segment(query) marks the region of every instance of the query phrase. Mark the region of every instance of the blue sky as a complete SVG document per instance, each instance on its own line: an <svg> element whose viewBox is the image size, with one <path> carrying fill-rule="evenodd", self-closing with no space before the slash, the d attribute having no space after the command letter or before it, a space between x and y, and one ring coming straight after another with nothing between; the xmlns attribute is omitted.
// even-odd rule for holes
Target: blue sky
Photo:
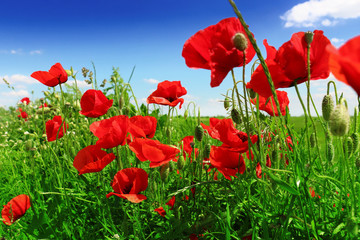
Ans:
<svg viewBox="0 0 360 240"><path fill-rule="evenodd" d="M191 69L186 66L181 54L184 42L199 30L214 24L225 18L235 16L228 1L210 0L189 0L119 1L111 0L63 1L56 0L36 1L15 0L1 2L2 14L0 22L0 77L6 79L15 87L15 91L9 90L1 80L0 87L0 106L13 106L23 97L28 96L32 99L42 97L42 92L47 88L30 77L31 73L38 70L47 70L58 61L67 69L71 66L76 70L80 71L82 67L91 68L91 60L95 63L98 81L108 78L112 72L112 67L119 67L121 76L127 81L133 68L136 64L136 68L132 80L132 86L139 101L143 102L152 91L156 89L156 83L165 80L180 80L188 92L185 102L194 101L201 109L202 115L216 116L226 114L220 101L228 88L232 88L232 81L228 76L219 87L210 88L210 70ZM270 1L261 0L257 1L235 1L263 51L262 41L266 38L270 44L277 48L290 39L291 35L296 32L318 29L322 30L335 46L339 46L349 39L359 34L360 18L360 0L348 0L343 2L336 0L313 0L309 1L287 0ZM326 92L326 84L328 80L312 81L312 93L319 109L322 97ZM291 115L302 115L302 113L293 88L285 89L289 94ZM345 93L351 109L356 103L356 92L339 82L338 88ZM236 69L235 72L239 77L241 69ZM83 80L80 73L78 79ZM247 74L247 81L251 80ZM304 92L304 86L300 86Z"/></svg>

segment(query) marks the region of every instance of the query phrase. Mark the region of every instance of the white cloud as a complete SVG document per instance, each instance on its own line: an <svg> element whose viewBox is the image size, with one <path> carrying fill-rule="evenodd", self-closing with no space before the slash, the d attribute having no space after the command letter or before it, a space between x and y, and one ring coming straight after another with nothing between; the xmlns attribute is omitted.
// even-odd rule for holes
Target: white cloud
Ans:
<svg viewBox="0 0 360 240"><path fill-rule="evenodd" d="M149 78L151 79L144 79L144 81L150 84L157 84L161 81L155 79Z"/></svg>
<svg viewBox="0 0 360 240"><path fill-rule="evenodd" d="M337 23L339 19L352 19L360 17L360 0L348 0L344 1L334 0L310 0L303 3L298 4L293 7L284 14L280 18L285 21L285 27L314 27L319 25L328 26L332 26Z"/></svg>
<svg viewBox="0 0 360 240"><path fill-rule="evenodd" d="M43 53L43 51L41 50L33 50L29 52L31 56L32 55L39 55Z"/></svg>
<svg viewBox="0 0 360 240"><path fill-rule="evenodd" d="M19 90L19 91L3 92L1 92L2 97L3 96L10 97L24 97L29 96L29 92L25 90Z"/></svg>
<svg viewBox="0 0 360 240"><path fill-rule="evenodd" d="M88 88L93 86L91 84L87 84L85 81L77 80L77 84L78 88ZM73 85L75 84L75 80L68 80L66 83L66 84Z"/></svg>
<svg viewBox="0 0 360 240"><path fill-rule="evenodd" d="M38 81L34 79L29 76L27 76L19 74L13 74L15 75L7 76L9 75L1 76L0 77L1 81L4 77L11 85L19 83L32 84L37 82Z"/></svg>
<svg viewBox="0 0 360 240"><path fill-rule="evenodd" d="M10 54L17 55L18 54L22 54L22 49L16 49L18 50L13 49L11 51L10 49Z"/></svg>

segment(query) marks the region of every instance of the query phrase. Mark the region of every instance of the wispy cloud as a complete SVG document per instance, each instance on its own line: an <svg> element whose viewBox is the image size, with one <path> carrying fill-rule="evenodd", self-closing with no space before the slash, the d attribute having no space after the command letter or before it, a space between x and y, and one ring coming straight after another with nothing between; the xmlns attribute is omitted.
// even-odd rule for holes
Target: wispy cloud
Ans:
<svg viewBox="0 0 360 240"><path fill-rule="evenodd" d="M1 93L2 96L9 97L22 97L29 96L29 92L25 90L20 90L18 91L2 92Z"/></svg>
<svg viewBox="0 0 360 240"><path fill-rule="evenodd" d="M144 79L144 81L150 84L157 84L161 81L151 78L149 79Z"/></svg>
<svg viewBox="0 0 360 240"><path fill-rule="evenodd" d="M293 7L284 14L280 18L285 21L285 27L313 27L321 25L322 26L333 26L337 24L338 20L345 19L352 19L360 17L360 0L348 0L344 1L334 0L310 0L303 3L298 4Z"/></svg>
<svg viewBox="0 0 360 240"><path fill-rule="evenodd" d="M31 84L38 82L34 79L29 76L27 76L19 74L13 74L15 75L7 76L9 75L1 76L0 75L0 79L6 78L5 79L12 85L20 83Z"/></svg>
<svg viewBox="0 0 360 240"><path fill-rule="evenodd" d="M28 53L31 55L40 55L44 52L41 50L33 50Z"/></svg>
<svg viewBox="0 0 360 240"><path fill-rule="evenodd" d="M88 88L92 87L91 83L90 85L85 82L86 81L77 80L77 84L78 88ZM68 80L66 83L66 84L73 85L75 84L75 80Z"/></svg>

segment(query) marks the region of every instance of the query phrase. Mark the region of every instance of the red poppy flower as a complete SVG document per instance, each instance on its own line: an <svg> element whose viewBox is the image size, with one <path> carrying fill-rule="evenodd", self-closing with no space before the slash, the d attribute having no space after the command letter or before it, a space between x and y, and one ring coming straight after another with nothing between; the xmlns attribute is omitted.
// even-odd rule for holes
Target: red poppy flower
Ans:
<svg viewBox="0 0 360 240"><path fill-rule="evenodd" d="M259 109L267 112L269 115L274 116L279 116L279 114L273 96L271 96L269 101L267 102L267 98L263 97L260 94L259 96ZM276 90L276 92L280 106L281 113L283 116L286 115L286 108L288 108L289 102L288 95L287 97L287 92L283 91L280 91ZM250 100L252 104L256 105L256 98ZM267 103L265 106L266 101ZM274 108L274 112L273 110Z"/></svg>
<svg viewBox="0 0 360 240"><path fill-rule="evenodd" d="M153 138L155 134L157 125L157 120L155 117L149 116L134 116L130 118L130 121L132 125L131 128L133 128L132 126L134 125L140 129L140 134L139 131L130 131L133 137L140 137Z"/></svg>
<svg viewBox="0 0 360 240"><path fill-rule="evenodd" d="M224 147L219 147L213 146L211 147L210 156L210 161L212 165L218 169L218 171L222 173L226 179L231 180L230 176L232 176L236 177L237 172L238 173L243 174L245 170L245 162L243 156L238 152L231 151L231 149Z"/></svg>
<svg viewBox="0 0 360 240"><path fill-rule="evenodd" d="M43 103L45 104L39 106L39 108L48 107L47 103Z"/></svg>
<svg viewBox="0 0 360 240"><path fill-rule="evenodd" d="M163 144L156 140L148 139L137 138L129 144L129 148L135 153L137 158L142 162L148 160L150 161L150 167L152 168L160 166L167 163L172 160L176 162L178 158L176 155L181 151L179 149Z"/></svg>
<svg viewBox="0 0 360 240"><path fill-rule="evenodd" d="M190 159L192 159L192 154L193 148L191 146L193 142L194 144L194 136L186 136L181 140L182 144L183 156L185 160L187 155ZM196 157L198 154L198 148L194 148L195 154Z"/></svg>
<svg viewBox="0 0 360 240"><path fill-rule="evenodd" d="M129 120L128 116L122 115L118 115L120 116L115 116L110 118L95 122L90 125L90 130L95 136L99 138L99 139L96 143L99 147L107 149L126 144L126 136L128 131L129 125Z"/></svg>
<svg viewBox="0 0 360 240"><path fill-rule="evenodd" d="M9 225L13 224L16 220L22 217L31 206L30 201L30 199L28 195L23 194L17 196L12 199L5 205L4 206L1 213L3 220L4 224Z"/></svg>
<svg viewBox="0 0 360 240"><path fill-rule="evenodd" d="M358 36L353 38L348 41L342 46L337 50L331 45L327 46L327 50L330 54L329 64L331 71L337 79L345 83L350 86L356 91L359 96L360 94L360 85L359 81L360 77L360 36Z"/></svg>
<svg viewBox="0 0 360 240"><path fill-rule="evenodd" d="M46 123L46 131L47 139L49 142L54 141L63 137L64 135L64 131L65 133L67 128L68 130L68 124L65 124L65 121L62 125L62 120L61 116L54 116L52 120L48 120ZM60 132L59 130L60 127Z"/></svg>
<svg viewBox="0 0 360 240"><path fill-rule="evenodd" d="M186 65L192 68L202 68L211 70L211 87L219 86L227 75L229 71L236 67L244 66L243 57L244 53L236 48L233 43L233 38L236 33L243 33L249 43L247 36L240 22L237 18L233 17L224 19L215 25L212 25L198 32L186 41L183 48L182 55L185 59ZM245 50L246 60L246 64L250 62L254 56L255 52L251 44L248 44L248 48Z"/></svg>
<svg viewBox="0 0 360 240"><path fill-rule="evenodd" d="M160 216L165 217L166 216L166 212L162 206L153 210L156 211Z"/></svg>
<svg viewBox="0 0 360 240"><path fill-rule="evenodd" d="M57 63L51 67L49 71L37 71L31 74L31 78L32 77L36 79L45 85L49 87L54 87L58 85L59 84L64 83L68 80L68 76L66 72L60 63Z"/></svg>
<svg viewBox="0 0 360 240"><path fill-rule="evenodd" d="M30 99L27 97L25 97L21 99L20 102L25 103L27 106L30 102Z"/></svg>
<svg viewBox="0 0 360 240"><path fill-rule="evenodd" d="M205 125L206 124L201 123L201 127L202 126L204 130L206 130L211 137L215 139L218 139L219 141L220 137L218 132L215 128L215 127L221 120L222 119L214 118L210 118L209 121L209 126Z"/></svg>
<svg viewBox="0 0 360 240"><path fill-rule="evenodd" d="M295 82L299 84L307 81L307 45L304 32L300 32L293 34L291 40L283 44L278 51L273 47L268 45L266 40L263 41L266 48L267 54L266 62L276 89L279 88L285 88L293 86ZM315 30L312 43L311 44L310 52L311 80L324 79L328 77L330 72L328 63L329 55L326 51L326 48L330 43L329 39L323 35L323 31ZM251 80L247 85L247 87L252 89L260 95L266 98L272 95L271 90L262 66L260 64L251 76Z"/></svg>
<svg viewBox="0 0 360 240"><path fill-rule="evenodd" d="M106 114L108 110L112 105L113 104L113 100L108 100L104 94L100 90L88 89L83 95L80 101L81 109L79 113L87 117L96 118Z"/></svg>
<svg viewBox="0 0 360 240"><path fill-rule="evenodd" d="M146 199L147 197L139 192L145 191L148 185L148 175L143 169L139 168L127 168L121 170L115 175L111 185L115 192L111 192L106 195L107 198L114 195L124 199L126 199L134 203L138 203Z"/></svg>
<svg viewBox="0 0 360 240"><path fill-rule="evenodd" d="M102 150L99 146L95 145L91 145L84 148L78 152L74 159L73 166L79 171L79 175L86 173L94 172L98 172L100 171L115 159L115 155L112 153L108 153Z"/></svg>
<svg viewBox="0 0 360 240"><path fill-rule="evenodd" d="M168 210L173 210L176 198L174 197L176 196L172 196L172 198L165 204L167 205L171 208Z"/></svg>
<svg viewBox="0 0 360 240"><path fill-rule="evenodd" d="M262 168L260 162L258 162L256 168L256 174L259 179L262 178Z"/></svg>
<svg viewBox="0 0 360 240"><path fill-rule="evenodd" d="M179 98L187 93L187 90L183 87L182 86L180 81L167 81L167 80L158 84L157 89L147 98L147 102L148 104L153 103L163 105L168 105L174 108L177 104L181 103L180 104L179 108L181 109L181 107L185 99Z"/></svg>
<svg viewBox="0 0 360 240"><path fill-rule="evenodd" d="M20 111L20 114L16 116L19 118L22 118L26 120L24 121L27 121L28 115L25 111Z"/></svg>

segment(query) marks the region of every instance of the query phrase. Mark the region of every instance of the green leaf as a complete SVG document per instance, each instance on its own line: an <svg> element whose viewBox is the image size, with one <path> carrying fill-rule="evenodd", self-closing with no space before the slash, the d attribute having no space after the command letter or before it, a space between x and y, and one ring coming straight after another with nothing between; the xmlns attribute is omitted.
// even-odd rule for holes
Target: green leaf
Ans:
<svg viewBox="0 0 360 240"><path fill-rule="evenodd" d="M294 195L299 195L299 192L294 188L289 185L289 184L282 180L277 177L268 171L265 171L272 180L282 189Z"/></svg>

